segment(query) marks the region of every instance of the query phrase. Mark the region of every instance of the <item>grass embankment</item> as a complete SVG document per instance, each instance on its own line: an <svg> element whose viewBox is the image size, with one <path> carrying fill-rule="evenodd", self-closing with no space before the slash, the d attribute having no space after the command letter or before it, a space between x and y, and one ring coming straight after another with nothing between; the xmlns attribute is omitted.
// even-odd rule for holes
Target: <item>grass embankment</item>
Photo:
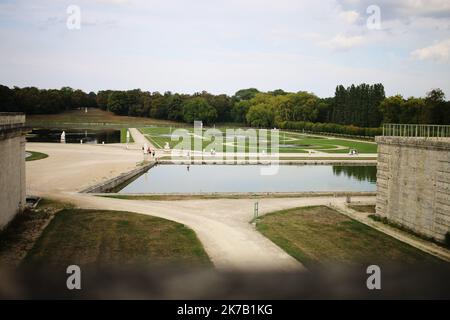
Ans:
<svg viewBox="0 0 450 320"><path fill-rule="evenodd" d="M374 205L349 205L348 207L358 212L369 213L375 213L376 211L376 206Z"/></svg>
<svg viewBox="0 0 450 320"><path fill-rule="evenodd" d="M58 212L24 260L26 264L40 264L58 266L66 266L72 264L83 266L88 265L109 266L107 265L155 266L176 264L184 266L209 265L210 261L201 244L192 230L181 224L172 221L145 215L127 212L73 209L66 209Z"/></svg>
<svg viewBox="0 0 450 320"><path fill-rule="evenodd" d="M361 193L355 192L302 192L300 193L267 193L247 194L243 193L233 194L222 193L212 194L168 194L128 195L122 194L100 195L100 197L112 198L124 200L138 200L161 201L193 200L225 199L256 199L279 198L290 198L313 197L336 196L344 196L348 195L353 196L361 195Z"/></svg>
<svg viewBox="0 0 450 320"><path fill-rule="evenodd" d="M120 131L121 131L120 138L120 143L127 143L127 134L128 128L121 128ZM129 143L134 143L134 140L131 134L130 133L130 138Z"/></svg>
<svg viewBox="0 0 450 320"><path fill-rule="evenodd" d="M30 156L26 157L26 161L34 161L44 159L48 157L48 155L43 153L31 151L25 151L31 154Z"/></svg>
<svg viewBox="0 0 450 320"><path fill-rule="evenodd" d="M409 265L422 263L427 264L440 264L444 262L413 247L343 215L327 207L321 206L317 207L299 208L281 211L263 216L257 224L257 229L272 241L310 269L331 264L339 264L353 266L378 264L376 265L390 264Z"/></svg>
<svg viewBox="0 0 450 320"><path fill-rule="evenodd" d="M36 209L30 210L28 209L21 213L17 214L13 220L0 232L0 266L18 266L27 253L33 246L35 242L40 235L43 229L53 217L56 212L66 208L72 208L72 204L63 203L56 201L41 199Z"/></svg>
<svg viewBox="0 0 450 320"><path fill-rule="evenodd" d="M29 127L36 128L61 127L68 128L70 127L88 129L88 128L103 127L107 126L113 128L126 128L153 125L166 125L181 126L182 124L170 121L149 118L121 116L116 115L111 112L93 108L89 108L86 114L84 108L81 110L71 110L57 114L45 115L27 115L26 124Z"/></svg>

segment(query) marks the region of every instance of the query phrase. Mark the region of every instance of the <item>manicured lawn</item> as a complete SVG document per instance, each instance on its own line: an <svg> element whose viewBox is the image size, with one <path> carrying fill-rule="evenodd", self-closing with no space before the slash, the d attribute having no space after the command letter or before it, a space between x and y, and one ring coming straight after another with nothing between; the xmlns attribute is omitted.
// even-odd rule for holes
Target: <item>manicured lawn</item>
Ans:
<svg viewBox="0 0 450 320"><path fill-rule="evenodd" d="M422 263L427 264L440 264L444 262L415 248L345 216L327 207L320 206L316 207L298 208L273 213L263 216L257 224L257 229L264 235L310 269L322 266L337 264L355 266L377 264L377 265L390 264L410 265Z"/></svg>
<svg viewBox="0 0 450 320"><path fill-rule="evenodd" d="M31 154L31 156L27 157L26 156L26 161L32 161L44 159L48 157L48 155L43 153L31 151L25 151Z"/></svg>
<svg viewBox="0 0 450 320"><path fill-rule="evenodd" d="M126 212L70 209L58 212L26 257L25 264L40 264L57 266L78 265L95 265L102 266L115 265L150 266L173 265L182 266L209 265L210 261L200 242L193 231L182 224L160 218L139 214Z"/></svg>
<svg viewBox="0 0 450 320"><path fill-rule="evenodd" d="M374 143L324 137L305 135L304 134L281 131L279 135L279 151L282 153L307 153L311 150L327 153L337 153L348 154L350 149L355 149L360 153L377 153L377 145ZM171 136L177 128L173 127L149 127L140 129L150 142L159 148L163 148L166 143L169 143L170 148L180 149L183 148L179 145L182 141L181 137L172 141ZM233 142L229 142L225 141L225 136L221 136L216 143L215 138L202 138L202 148L208 152L214 147L218 152L222 151L226 151L227 147L230 148L236 152L237 139ZM190 136L191 151L194 148L193 128L185 128ZM270 131L265 140L267 140L266 152L270 152ZM248 138L245 145L246 152L248 152ZM222 132L225 133L225 131L222 127ZM238 136L243 135L238 133Z"/></svg>

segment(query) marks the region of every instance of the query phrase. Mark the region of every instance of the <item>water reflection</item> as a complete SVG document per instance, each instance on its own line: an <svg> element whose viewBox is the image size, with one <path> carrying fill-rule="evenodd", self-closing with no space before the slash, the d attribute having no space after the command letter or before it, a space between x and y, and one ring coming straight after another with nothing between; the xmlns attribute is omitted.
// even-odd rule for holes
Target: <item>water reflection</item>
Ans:
<svg viewBox="0 0 450 320"><path fill-rule="evenodd" d="M376 182L376 178L377 170L376 166L333 166L333 173L338 176L343 175L351 178L355 178L360 181L367 181L375 183Z"/></svg>
<svg viewBox="0 0 450 320"><path fill-rule="evenodd" d="M103 130L81 129L34 129L27 134L26 138L28 142L60 142L62 132L65 131L66 135L65 136L66 143L80 143L80 139L85 143L91 144L112 143L120 143L120 130L109 129Z"/></svg>

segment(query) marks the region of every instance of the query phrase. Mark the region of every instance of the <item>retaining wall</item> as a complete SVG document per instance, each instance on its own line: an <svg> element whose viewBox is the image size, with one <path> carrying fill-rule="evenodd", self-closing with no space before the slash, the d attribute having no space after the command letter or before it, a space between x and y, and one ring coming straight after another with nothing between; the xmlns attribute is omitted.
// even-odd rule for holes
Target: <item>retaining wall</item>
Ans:
<svg viewBox="0 0 450 320"><path fill-rule="evenodd" d="M450 139L399 137L377 137L378 148L377 181L377 199L376 210L378 214L421 235L443 241L446 233L450 231Z"/></svg>
<svg viewBox="0 0 450 320"><path fill-rule="evenodd" d="M157 162L151 162L140 167L132 170L126 173L124 173L114 178L108 180L99 184L92 186L80 192L84 193L106 193L112 190L138 176L147 171L154 166Z"/></svg>

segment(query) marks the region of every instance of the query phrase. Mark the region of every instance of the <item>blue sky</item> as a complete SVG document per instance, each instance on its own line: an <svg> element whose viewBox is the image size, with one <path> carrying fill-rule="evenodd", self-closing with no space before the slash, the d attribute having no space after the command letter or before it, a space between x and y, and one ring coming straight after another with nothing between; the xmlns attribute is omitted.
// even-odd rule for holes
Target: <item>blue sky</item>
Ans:
<svg viewBox="0 0 450 320"><path fill-rule="evenodd" d="M147 91L168 91L190 93L203 90L231 94L242 88L255 87L261 90L282 89L292 91L311 91L322 97L333 96L336 85L382 82L388 95L422 96L432 88L442 88L450 99L450 1L446 0L314 0L221 0L163 0L92 0L80 1L48 0L18 1L0 0L0 84L12 86L36 86L42 88L57 88L69 86L87 91L140 88ZM78 5L81 11L81 29L69 30L66 24L69 15L66 11L69 5ZM374 3L381 9L381 29L371 30L365 24L370 15L365 12Z"/></svg>

